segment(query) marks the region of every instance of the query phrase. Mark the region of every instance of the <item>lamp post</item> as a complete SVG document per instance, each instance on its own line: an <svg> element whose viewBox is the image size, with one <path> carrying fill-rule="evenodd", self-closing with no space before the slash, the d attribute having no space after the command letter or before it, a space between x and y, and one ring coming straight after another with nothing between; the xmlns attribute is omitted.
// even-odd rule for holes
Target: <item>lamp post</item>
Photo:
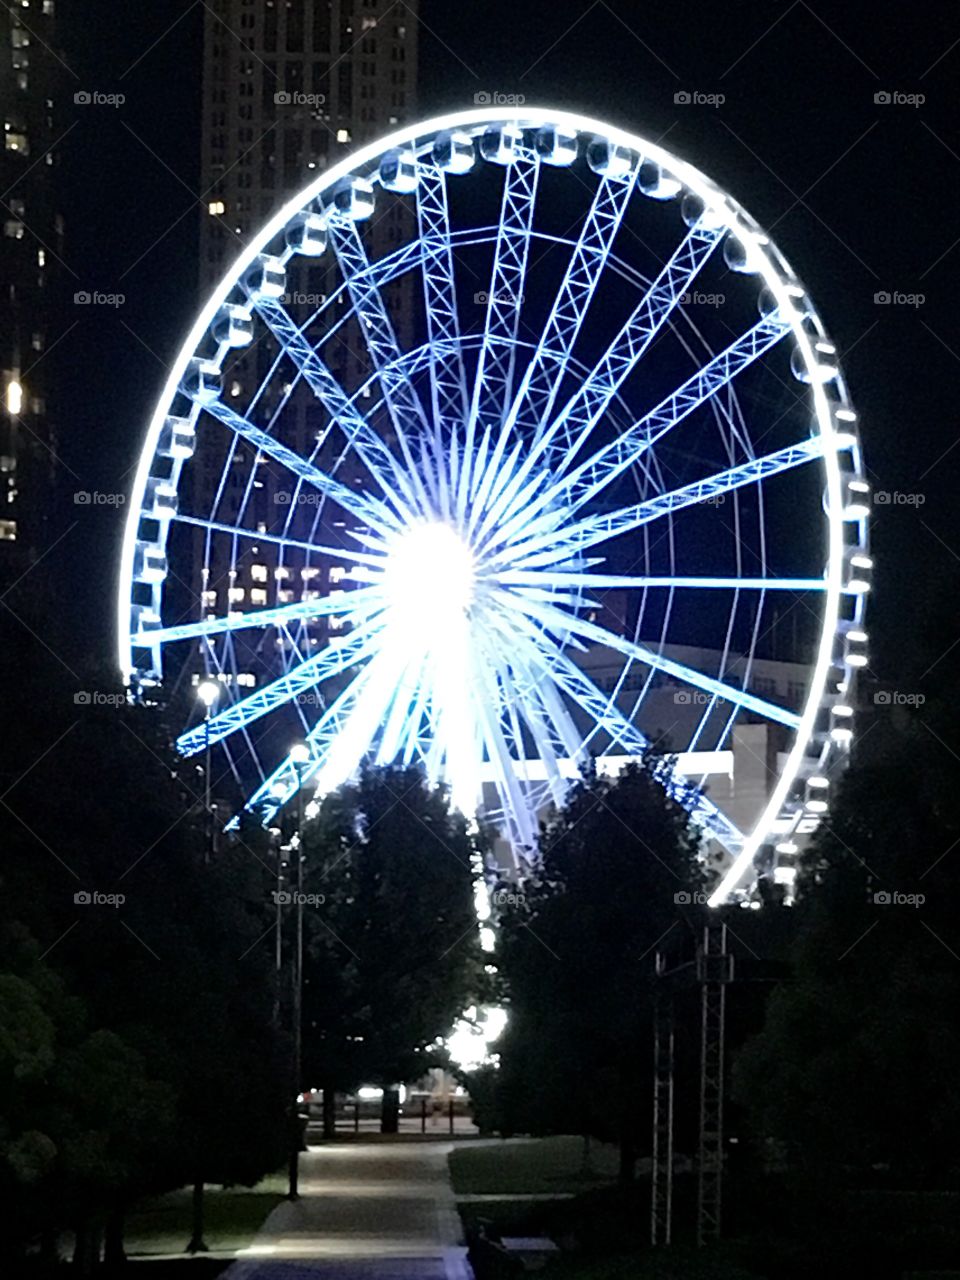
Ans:
<svg viewBox="0 0 960 1280"><path fill-rule="evenodd" d="M210 722L212 711L219 697L220 687L217 681L207 677L197 687L197 695L205 710L205 775L204 800L206 831L206 841L204 855L205 864L209 864L212 857L214 841L214 828L211 798L211 757ZM194 1182L192 1200L192 1234L186 1250L191 1254L208 1252L204 1237L204 1177L199 1173Z"/></svg>
<svg viewBox="0 0 960 1280"><path fill-rule="evenodd" d="M213 708L218 700L220 689L219 682L209 678L202 681L197 688L197 695L205 709L205 792L206 838L205 862L209 863L213 854L214 834L213 812L211 801L211 756L210 723Z"/></svg>
<svg viewBox="0 0 960 1280"><path fill-rule="evenodd" d="M305 743L298 743L290 750L290 757L297 774L298 825L296 850L295 899L295 934L292 1013L293 1031L291 1122L288 1199L292 1201L299 1199L299 1160L301 1141L298 1100L300 1092L302 1072L302 1001L303 979L303 872L304 866L303 843L305 771L311 756L310 747Z"/></svg>

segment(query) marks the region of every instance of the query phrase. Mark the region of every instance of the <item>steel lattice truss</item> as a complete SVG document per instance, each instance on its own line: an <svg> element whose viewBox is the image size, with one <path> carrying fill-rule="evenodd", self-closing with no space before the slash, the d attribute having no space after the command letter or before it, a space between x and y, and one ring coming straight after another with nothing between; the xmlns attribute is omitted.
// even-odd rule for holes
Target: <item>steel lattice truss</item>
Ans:
<svg viewBox="0 0 960 1280"><path fill-rule="evenodd" d="M188 340L157 413L141 466L125 544L120 603L122 666L141 689L160 680L172 646L200 654L214 675L239 669L235 645L276 634L284 654L284 671L249 691L227 681L225 702L178 740L185 756L221 745L232 762L238 742L257 760L256 734L269 717L296 706L311 754L306 766L287 755L262 768L247 805L268 820L305 783L325 793L350 778L363 759L418 761L464 810L493 812L516 850L534 850L540 804L562 801L571 771L586 766L601 741L606 753L636 755L648 746L641 709L648 690L664 679L697 695L706 709L684 749L696 752L709 716L725 717L721 748L741 716L783 727L792 753L757 829L742 832L706 793L676 778L671 785L695 819L730 856L724 894L748 877L753 856L772 830L784 840L811 820L809 777L817 784L849 742L844 695L857 662L865 557L858 447L832 348L791 271L741 210L693 171L640 140L541 111L511 121L477 112L407 132L341 166L278 216L226 280ZM790 708L721 668L704 672L662 642L604 623L597 601L612 590L647 601L695 593L709 610L719 598L763 602L785 591L815 601L823 627L805 708ZM674 518L751 492L759 503L770 479L808 471L812 463L826 479L825 537L811 573L772 573L765 551L748 563L738 547L727 572L651 571L652 559L626 573L608 558L611 541L666 536L674 555ZM228 545L232 572L253 547L310 563L335 561L349 569L349 589L180 620L164 612L171 529L191 529L204 549L205 581ZM686 344L693 366L650 408L634 409L626 392L681 323L682 304L722 246L726 264L760 296L760 316L711 352ZM815 427L804 439L756 449L735 393L742 374L771 360L788 373L791 353ZM629 267L627 224L640 205L660 218L674 195L684 195L680 238L647 276ZM685 422L715 423L729 463L677 481L662 452ZM575 230L563 237L540 228L544 183L573 165L591 195ZM210 432L219 432L226 459L210 510L184 510L181 471ZM287 304L288 272L299 257L335 264L339 284L306 321ZM223 370L232 353L266 337L272 353L269 371L245 410L230 402ZM455 226L453 184L501 172L499 220L490 226ZM373 254L366 224L385 189L409 204L412 238L388 254ZM278 526L251 519L254 477L266 469L289 487L290 501ZM388 290L413 276L423 323L419 343L400 342ZM487 253L482 326L464 324L463 253ZM532 274L547 251L566 260L533 329L526 318ZM307 390L325 415L307 450L285 430L295 395ZM614 276L630 285L635 299L599 344L603 289ZM330 361L337 344L352 342L367 366L361 386L349 391ZM226 510L227 475L246 447L255 460L242 501ZM613 688L600 686L582 657L593 649L614 655L624 672ZM338 640L310 653L310 629L327 618ZM625 673L634 667L647 673L632 707L623 702ZM304 494L312 494L313 523L303 521Z"/></svg>

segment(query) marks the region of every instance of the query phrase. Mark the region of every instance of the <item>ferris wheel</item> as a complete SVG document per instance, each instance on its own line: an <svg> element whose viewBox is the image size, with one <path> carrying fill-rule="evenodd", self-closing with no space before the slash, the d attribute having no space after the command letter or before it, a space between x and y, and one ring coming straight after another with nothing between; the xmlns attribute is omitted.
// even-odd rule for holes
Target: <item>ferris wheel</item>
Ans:
<svg viewBox="0 0 960 1280"><path fill-rule="evenodd" d="M247 807L268 820L305 785L324 794L350 778L364 760L417 762L465 813L481 812L523 853L535 849L539 817L592 757L634 757L666 739L677 763L663 777L724 859L714 903L750 887L761 850L789 850L821 820L852 740L852 681L866 657L862 617L869 580L865 494L856 424L833 345L796 274L744 209L698 171L647 140L578 115L524 107L467 111L414 125L362 149L317 178L267 224L215 290L181 349L148 430L127 519L119 587L119 663L135 692L198 669L219 680L220 697L204 719L185 725L177 746L186 756L214 747L245 791ZM727 748L743 724L768 726L774 736L762 806L746 828L697 781L698 760ZM756 674L787 617L801 621L803 676L792 699L770 693ZM672 725L659 724L670 701L683 712Z"/></svg>

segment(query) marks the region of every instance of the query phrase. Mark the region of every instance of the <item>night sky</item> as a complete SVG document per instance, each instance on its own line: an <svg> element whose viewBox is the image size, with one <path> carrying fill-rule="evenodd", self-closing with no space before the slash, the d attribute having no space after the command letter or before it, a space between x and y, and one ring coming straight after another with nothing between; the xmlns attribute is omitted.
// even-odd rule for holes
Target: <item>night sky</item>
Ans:
<svg viewBox="0 0 960 1280"><path fill-rule="evenodd" d="M730 3L712 6L680 0L667 4L423 0L419 114L471 107L480 90L524 95L528 103L580 109L660 141L713 176L769 230L806 283L840 351L861 424L868 472L876 489L915 496L879 509L873 527L878 576L870 624L876 669L890 678L908 658L911 639L946 582L960 580L955 392L960 363L960 331L954 317L960 246L957 212L960 159L956 104L960 45L960 11L948 4ZM61 427L65 498L61 529L75 523L54 553L60 567L87 585L80 604L84 643L113 651L114 590L122 524L115 511L72 506L73 489L128 490L144 432L166 370L199 303L196 287L202 3L177 0L125 5L117 0L87 0L62 6L65 45L63 179L67 220L67 300L80 288L126 295L115 315L64 305L61 341L50 355L69 385ZM127 95L122 108L73 107L78 88ZM678 90L725 96L720 106L675 104ZM877 304L875 294L923 295L923 302ZM874 101L877 94L925 97L921 104Z"/></svg>

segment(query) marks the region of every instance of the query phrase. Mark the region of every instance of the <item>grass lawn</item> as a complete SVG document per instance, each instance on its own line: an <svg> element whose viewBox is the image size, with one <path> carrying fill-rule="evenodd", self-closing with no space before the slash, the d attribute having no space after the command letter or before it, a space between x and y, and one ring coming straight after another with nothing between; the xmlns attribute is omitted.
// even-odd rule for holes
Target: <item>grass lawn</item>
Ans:
<svg viewBox="0 0 960 1280"><path fill-rule="evenodd" d="M616 1180L618 1169L618 1152L614 1146L591 1143L589 1166L584 1171L583 1142L580 1137L561 1136L537 1139L510 1139L465 1145L454 1150L449 1157L451 1179L456 1195L495 1194L508 1199L514 1195L579 1193L593 1188L607 1186Z"/></svg>
<svg viewBox="0 0 960 1280"><path fill-rule="evenodd" d="M227 1189L208 1186L205 1197L205 1238L210 1251L233 1253L248 1246L272 1209L284 1199L286 1183L285 1175L278 1173L268 1177L252 1188L238 1187ZM184 1188L140 1203L128 1215L125 1234L125 1247L129 1256L157 1256L182 1253L190 1237L192 1189Z"/></svg>

